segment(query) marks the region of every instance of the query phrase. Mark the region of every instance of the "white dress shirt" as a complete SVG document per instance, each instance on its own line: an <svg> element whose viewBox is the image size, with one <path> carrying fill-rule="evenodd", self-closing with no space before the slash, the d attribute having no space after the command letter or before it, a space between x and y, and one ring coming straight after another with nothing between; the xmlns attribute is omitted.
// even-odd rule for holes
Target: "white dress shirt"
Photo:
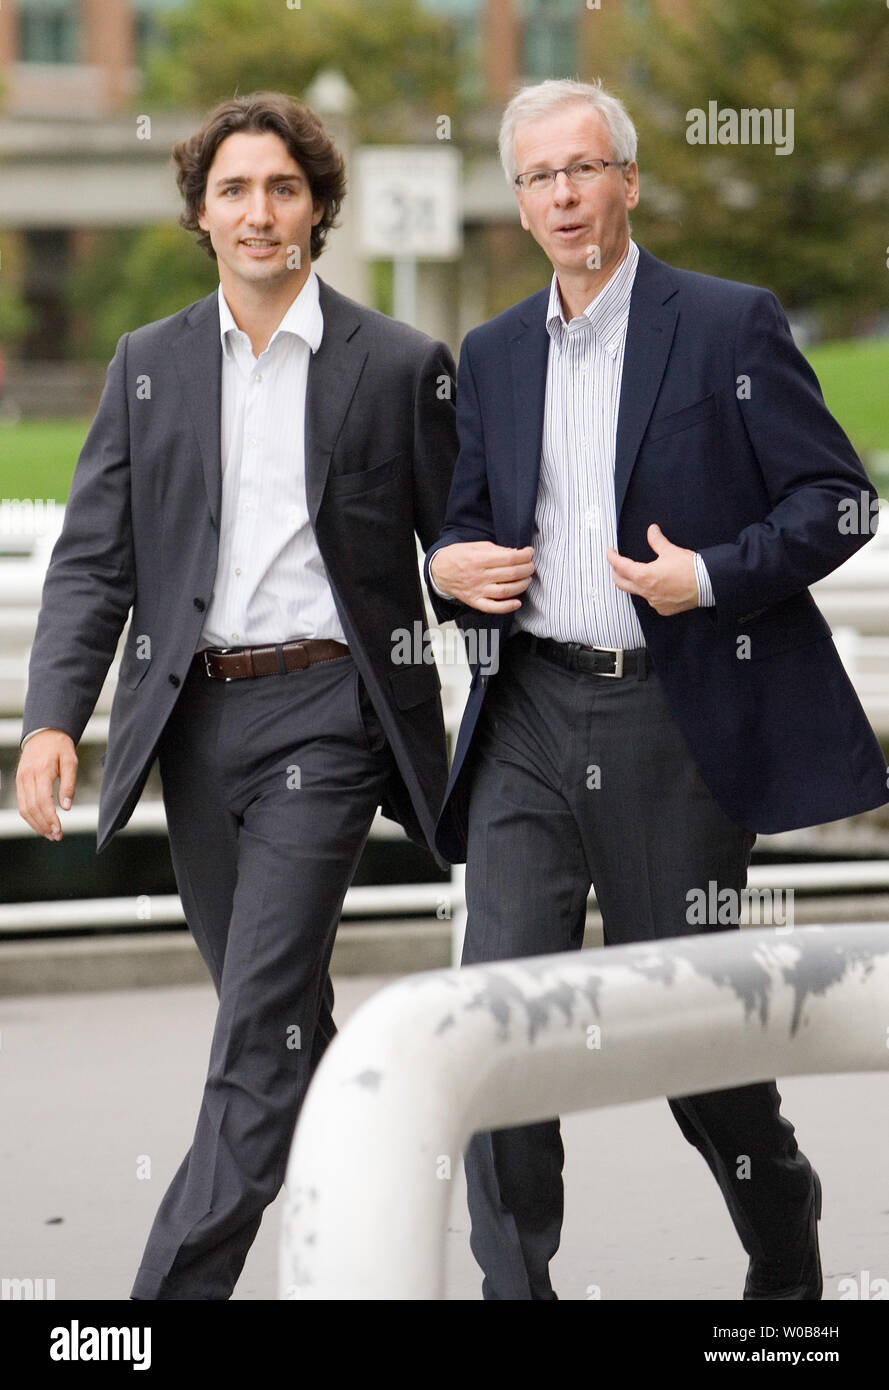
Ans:
<svg viewBox="0 0 889 1390"><path fill-rule="evenodd" d="M306 496L304 437L306 390L311 354L318 350L324 332L317 275L311 271L300 293L288 309L265 350L255 358L248 335L237 327L220 285L218 295L222 347L221 422L222 491L218 563L213 595L206 614L199 646L230 647L277 643L296 638L324 638L345 641L327 576L309 519Z"/></svg>

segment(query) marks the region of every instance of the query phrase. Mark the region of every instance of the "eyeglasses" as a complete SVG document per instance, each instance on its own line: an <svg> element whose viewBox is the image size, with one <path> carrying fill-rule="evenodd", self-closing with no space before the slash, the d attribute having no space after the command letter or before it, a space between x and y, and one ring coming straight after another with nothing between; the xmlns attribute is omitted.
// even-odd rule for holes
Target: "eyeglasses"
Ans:
<svg viewBox="0 0 889 1390"><path fill-rule="evenodd" d="M607 161L599 159L578 162L560 169L542 169L529 171L516 176L514 183L521 191L535 193L545 191L553 185L559 173L564 173L572 183L585 183L593 181L601 176L608 167L624 167L626 161Z"/></svg>

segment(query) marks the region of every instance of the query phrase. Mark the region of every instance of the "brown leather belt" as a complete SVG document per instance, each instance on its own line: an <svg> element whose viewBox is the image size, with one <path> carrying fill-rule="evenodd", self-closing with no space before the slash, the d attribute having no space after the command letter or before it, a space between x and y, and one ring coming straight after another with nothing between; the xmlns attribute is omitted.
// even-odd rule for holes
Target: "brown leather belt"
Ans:
<svg viewBox="0 0 889 1390"><path fill-rule="evenodd" d="M309 666L342 658L350 655L348 646L335 640L305 639L271 645L228 649L207 648L197 653L193 660L208 677L225 681L280 674L307 669Z"/></svg>

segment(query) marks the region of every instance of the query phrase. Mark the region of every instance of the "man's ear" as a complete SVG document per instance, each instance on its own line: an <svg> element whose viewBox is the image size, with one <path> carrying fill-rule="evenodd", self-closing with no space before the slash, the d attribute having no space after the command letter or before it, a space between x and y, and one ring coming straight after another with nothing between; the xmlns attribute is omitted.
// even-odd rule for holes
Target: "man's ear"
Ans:
<svg viewBox="0 0 889 1390"><path fill-rule="evenodd" d="M634 161L624 169L624 175L626 191L626 204L628 208L633 208L638 205L639 197L638 166Z"/></svg>
<svg viewBox="0 0 889 1390"><path fill-rule="evenodd" d="M323 202L319 202L315 201L313 205L312 225L316 227L324 215L326 204Z"/></svg>
<svg viewBox="0 0 889 1390"><path fill-rule="evenodd" d="M197 219L199 228L205 231L207 230L206 221L206 202L204 198L197 212Z"/></svg>
<svg viewBox="0 0 889 1390"><path fill-rule="evenodd" d="M525 231L530 231L530 225L525 214L519 194L516 193L520 217L521 226Z"/></svg>

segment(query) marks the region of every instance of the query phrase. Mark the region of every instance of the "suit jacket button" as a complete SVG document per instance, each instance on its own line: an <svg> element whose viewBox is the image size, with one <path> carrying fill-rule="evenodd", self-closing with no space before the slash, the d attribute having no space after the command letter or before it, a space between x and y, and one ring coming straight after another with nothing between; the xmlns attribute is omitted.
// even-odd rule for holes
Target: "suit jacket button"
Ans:
<svg viewBox="0 0 889 1390"><path fill-rule="evenodd" d="M179 687L180 683L180 678L175 674L171 673L168 678L171 685L175 687Z"/></svg>
<svg viewBox="0 0 889 1390"><path fill-rule="evenodd" d="M206 608L206 603L202 598L196 597L193 600L195 608L200 612L204 612Z"/></svg>

